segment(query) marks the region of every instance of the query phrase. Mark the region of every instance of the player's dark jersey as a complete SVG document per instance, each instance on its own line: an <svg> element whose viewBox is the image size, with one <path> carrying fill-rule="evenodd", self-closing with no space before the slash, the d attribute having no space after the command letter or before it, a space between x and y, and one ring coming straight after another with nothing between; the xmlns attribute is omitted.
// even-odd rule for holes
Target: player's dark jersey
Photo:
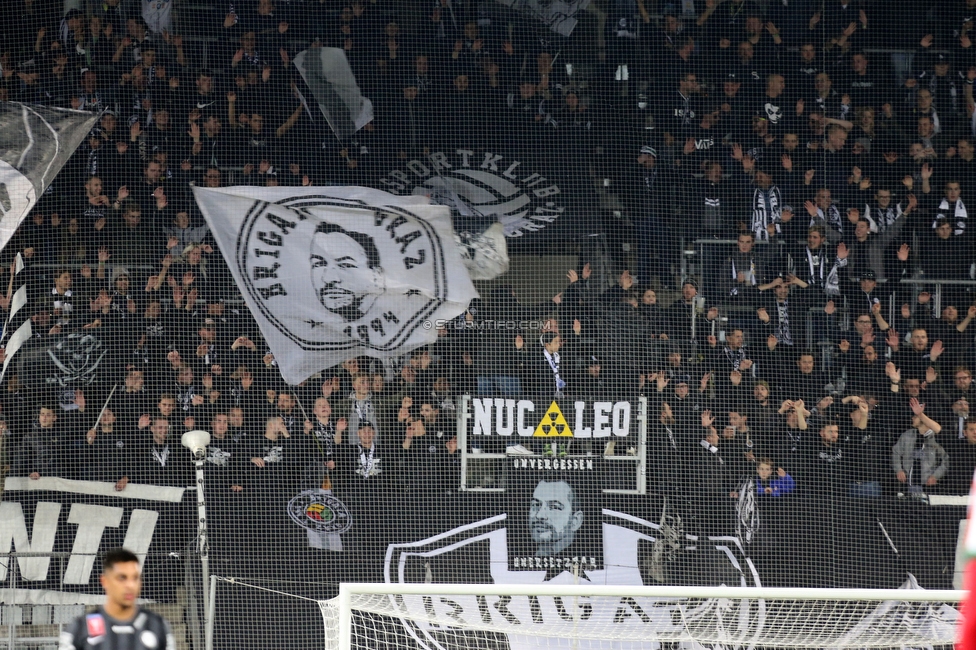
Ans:
<svg viewBox="0 0 976 650"><path fill-rule="evenodd" d="M168 624L161 616L146 610L140 610L132 621L120 621L109 616L101 608L96 612L79 617L62 632L59 641L59 650L176 650L175 641Z"/></svg>

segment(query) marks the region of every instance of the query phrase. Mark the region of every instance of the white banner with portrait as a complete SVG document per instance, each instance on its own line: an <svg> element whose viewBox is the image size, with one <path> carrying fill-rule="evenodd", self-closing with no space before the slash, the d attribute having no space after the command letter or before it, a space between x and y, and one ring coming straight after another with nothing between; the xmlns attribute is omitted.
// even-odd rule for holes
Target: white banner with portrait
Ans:
<svg viewBox="0 0 976 650"><path fill-rule="evenodd" d="M236 187L216 189L194 188L194 194L238 286L277 361L282 377L293 385L322 370L357 356L392 357L435 341L437 320L447 320L461 314L477 293L455 245L449 208L430 204L425 197L398 197L381 191L357 187Z"/></svg>

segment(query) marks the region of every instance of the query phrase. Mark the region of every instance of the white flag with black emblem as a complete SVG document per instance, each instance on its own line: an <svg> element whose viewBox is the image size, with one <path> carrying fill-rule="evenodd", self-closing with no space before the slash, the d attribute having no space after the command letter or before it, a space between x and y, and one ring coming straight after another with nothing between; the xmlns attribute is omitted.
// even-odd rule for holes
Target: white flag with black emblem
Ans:
<svg viewBox="0 0 976 650"><path fill-rule="evenodd" d="M91 129L98 116L92 113L12 102L0 102L0 250L6 245L22 221Z"/></svg>
<svg viewBox="0 0 976 650"><path fill-rule="evenodd" d="M362 187L236 187L215 189L194 188L194 194L238 286L273 353L284 380L293 385L322 370L361 355L381 358L400 355L436 340L436 321L450 319L462 313L477 293L455 245L449 208L430 204L424 196L401 197Z"/></svg>

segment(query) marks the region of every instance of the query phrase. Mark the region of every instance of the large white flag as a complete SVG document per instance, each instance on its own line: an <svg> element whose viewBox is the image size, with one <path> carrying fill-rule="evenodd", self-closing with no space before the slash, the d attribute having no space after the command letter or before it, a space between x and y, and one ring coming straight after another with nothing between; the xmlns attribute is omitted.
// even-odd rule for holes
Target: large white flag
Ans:
<svg viewBox="0 0 976 650"><path fill-rule="evenodd" d="M214 189L194 188L195 199L204 215L241 292L277 360L283 379L295 385L317 372L359 355L385 357L400 355L436 340L436 320L450 319L462 313L477 294L454 242L450 211L419 196L401 197L362 187L235 187Z"/></svg>
<svg viewBox="0 0 976 650"><path fill-rule="evenodd" d="M4 247L35 203L89 132L97 118L95 114L85 112L12 102L0 102L0 250Z"/></svg>

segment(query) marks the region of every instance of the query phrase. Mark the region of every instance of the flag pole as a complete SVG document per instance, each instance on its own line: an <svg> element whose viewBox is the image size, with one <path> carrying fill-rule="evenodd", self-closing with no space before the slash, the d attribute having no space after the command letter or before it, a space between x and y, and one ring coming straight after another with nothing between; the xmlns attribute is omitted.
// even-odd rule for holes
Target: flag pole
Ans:
<svg viewBox="0 0 976 650"><path fill-rule="evenodd" d="M331 490L332 486L331 478L330 478L328 469L326 466L325 471L326 473L320 487L324 490ZM323 459L325 459L325 452L317 436L310 431L307 435L311 436L315 442ZM312 422L314 429L314 421L310 420L296 392L295 394L295 400L299 407L306 421ZM323 465L325 464L325 460L323 460ZM303 432L304 430L304 422L303 424Z"/></svg>
<svg viewBox="0 0 976 650"><path fill-rule="evenodd" d="M105 401L97 418L95 422L91 428L92 431L97 428L104 414L107 409L108 405L116 390L118 385L117 381L113 386L108 397Z"/></svg>

